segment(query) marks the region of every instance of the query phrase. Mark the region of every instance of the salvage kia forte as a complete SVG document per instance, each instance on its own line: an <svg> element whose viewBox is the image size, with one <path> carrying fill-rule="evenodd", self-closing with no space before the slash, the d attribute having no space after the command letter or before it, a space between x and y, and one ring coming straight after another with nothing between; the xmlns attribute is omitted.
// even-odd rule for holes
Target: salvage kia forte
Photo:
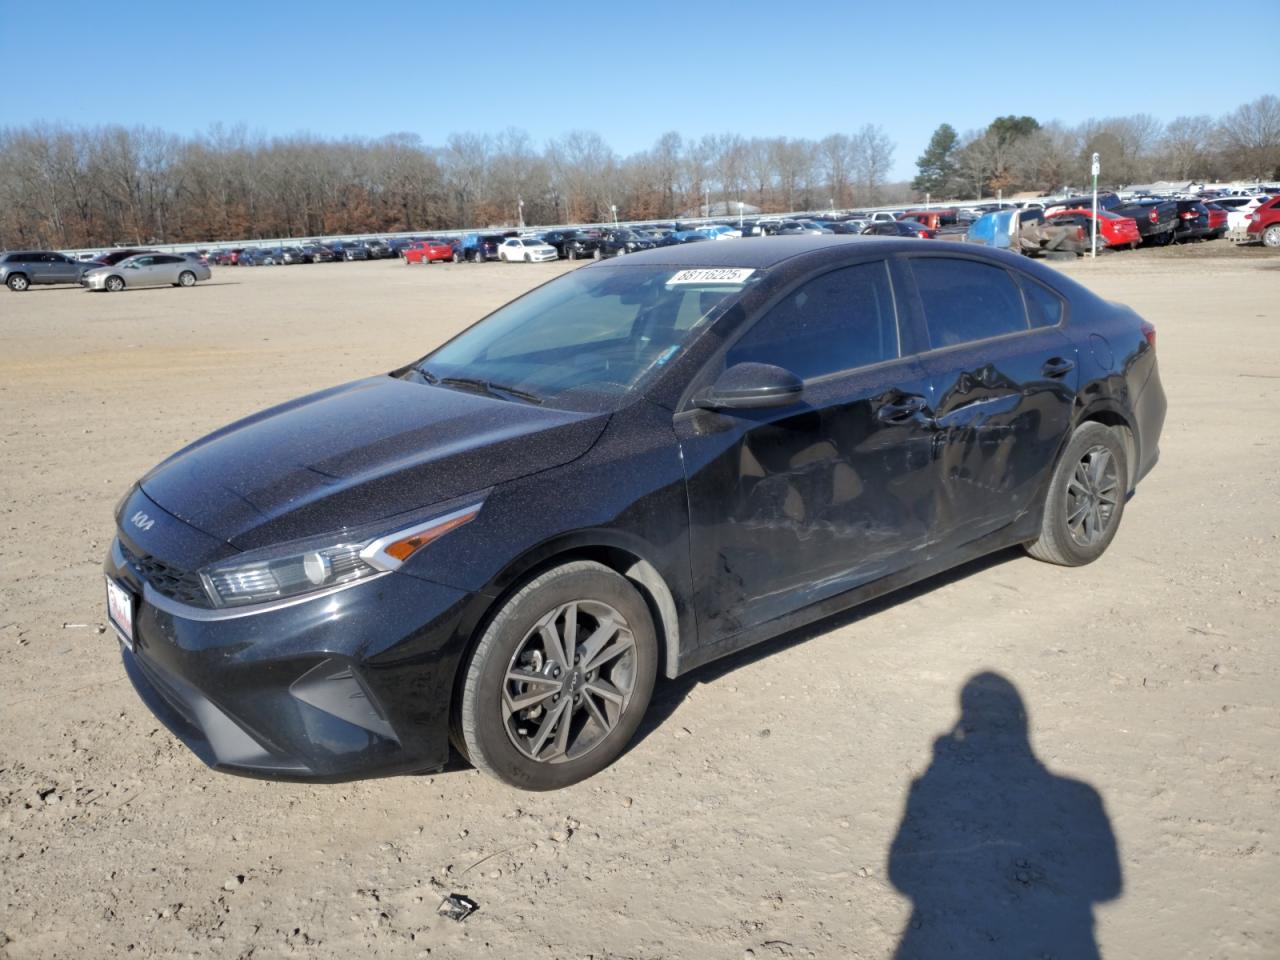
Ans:
<svg viewBox="0 0 1280 960"><path fill-rule="evenodd" d="M1157 371L1154 329L1133 312L1030 260L966 245L853 237L793 237L675 246L590 265L534 289L406 367L303 397L222 428L161 462L123 498L105 571L108 608L128 674L146 703L203 761L222 770L267 777L330 780L441 768L453 746L477 767L521 789L559 788L595 773L617 758L638 727L656 682L991 551L1022 543L1034 557L1069 566L1096 560L1113 540L1134 485L1155 465L1166 403Z"/></svg>

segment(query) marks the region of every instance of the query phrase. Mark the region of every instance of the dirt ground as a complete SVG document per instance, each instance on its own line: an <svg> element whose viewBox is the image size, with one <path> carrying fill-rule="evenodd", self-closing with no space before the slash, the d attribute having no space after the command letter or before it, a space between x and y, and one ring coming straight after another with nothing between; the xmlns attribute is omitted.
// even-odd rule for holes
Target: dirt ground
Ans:
<svg viewBox="0 0 1280 960"><path fill-rule="evenodd" d="M124 677L115 640L105 627L101 562L112 535L111 509L133 480L169 452L226 421L309 390L397 366L565 264L404 267L397 262L217 270L210 284L100 296L62 287L0 296L0 957L178 957L873 958L891 957L904 934L962 907L967 874L1014 819L1071 835L1077 824L1041 816L1058 808L951 736L966 681L983 670L1001 675L1022 697L1043 784L1088 783L1103 803L1089 829L1110 830L1121 871L1092 896L1097 941L1105 957L1280 957L1280 588L1280 441L1270 419L1280 404L1280 258L1218 244L1116 255L1063 268L1108 298L1128 302L1158 327L1158 356L1170 406L1159 465L1139 489L1110 552L1095 565L1067 571L1009 552L660 687L639 743L601 776L559 794L521 795L470 770L332 786L266 783L209 772L149 715ZM913 780L928 772L912 803L968 804L999 819L975 848L957 848L946 871L888 870ZM1007 910L1055 909L1055 864L1012 863ZM480 909L462 924L436 914L442 892L470 895ZM1077 907L1081 935L1089 933L1089 902Z"/></svg>

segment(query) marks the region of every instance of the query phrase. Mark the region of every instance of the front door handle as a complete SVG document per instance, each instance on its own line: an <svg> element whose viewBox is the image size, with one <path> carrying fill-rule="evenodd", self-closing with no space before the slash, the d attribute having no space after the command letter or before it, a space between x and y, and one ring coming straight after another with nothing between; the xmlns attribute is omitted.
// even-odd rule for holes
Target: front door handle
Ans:
<svg viewBox="0 0 1280 960"><path fill-rule="evenodd" d="M1042 373L1045 377L1054 378L1061 378L1074 369L1075 365L1074 361L1059 357L1054 357L1046 361L1042 367Z"/></svg>
<svg viewBox="0 0 1280 960"><path fill-rule="evenodd" d="M900 398L897 401L883 404L876 411L877 419L883 422L892 423L904 422L916 414L927 409L927 401L923 396L915 395L908 395Z"/></svg>

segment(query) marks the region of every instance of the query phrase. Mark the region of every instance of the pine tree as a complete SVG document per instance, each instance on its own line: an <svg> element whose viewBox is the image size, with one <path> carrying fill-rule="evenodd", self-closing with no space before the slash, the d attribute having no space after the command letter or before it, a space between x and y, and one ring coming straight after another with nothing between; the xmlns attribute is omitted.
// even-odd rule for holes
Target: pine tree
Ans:
<svg viewBox="0 0 1280 960"><path fill-rule="evenodd" d="M951 125L943 123L934 132L925 151L917 160L918 174L912 182L912 188L919 192L931 194L936 197L943 197L948 193L955 181L957 169L954 156L958 142L958 135Z"/></svg>

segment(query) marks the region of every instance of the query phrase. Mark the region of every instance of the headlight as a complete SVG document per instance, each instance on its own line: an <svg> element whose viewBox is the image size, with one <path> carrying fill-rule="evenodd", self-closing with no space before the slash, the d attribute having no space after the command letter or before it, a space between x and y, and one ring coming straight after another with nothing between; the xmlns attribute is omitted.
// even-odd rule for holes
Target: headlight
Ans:
<svg viewBox="0 0 1280 960"><path fill-rule="evenodd" d="M480 511L482 503L474 503L388 534L364 538L360 536L315 538L249 552L202 569L200 575L205 590L215 607L227 607L281 600L344 586L397 569L415 553L433 541L473 519Z"/></svg>

